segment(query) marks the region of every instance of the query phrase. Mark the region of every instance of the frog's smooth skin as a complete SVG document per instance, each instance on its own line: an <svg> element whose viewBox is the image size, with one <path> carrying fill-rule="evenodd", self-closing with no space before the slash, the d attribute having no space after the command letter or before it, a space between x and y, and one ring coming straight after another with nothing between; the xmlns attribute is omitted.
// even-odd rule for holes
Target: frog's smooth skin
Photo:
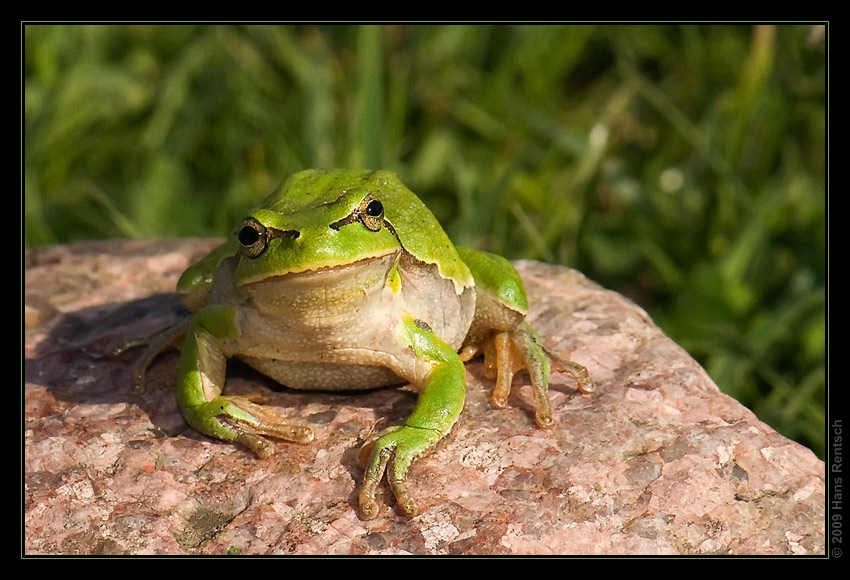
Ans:
<svg viewBox="0 0 850 580"><path fill-rule="evenodd" d="M543 429L554 425L548 395L550 361L536 333L523 321L528 308L522 281L507 259L470 249L454 246L426 206L391 173L382 171L312 170L297 173L246 217L227 241L185 272L177 285L184 304L195 312L188 324L180 361L177 388L178 403L189 425L206 435L240 443L264 458L273 454L275 448L266 436L305 444L315 438L311 427L290 424L284 417L250 397L222 395L227 359L236 356L283 385L296 389L364 389L408 382L419 388L418 402L404 425L389 428L373 441L359 496L361 518L372 519L380 513L375 490L385 476L402 512L413 517L419 510L404 480L411 464L450 432L465 404L465 361L482 352L489 373L497 379L491 402L505 408L515 371L527 369L536 393L535 420ZM582 365L553 359L577 378L580 391L591 392L595 389Z"/></svg>

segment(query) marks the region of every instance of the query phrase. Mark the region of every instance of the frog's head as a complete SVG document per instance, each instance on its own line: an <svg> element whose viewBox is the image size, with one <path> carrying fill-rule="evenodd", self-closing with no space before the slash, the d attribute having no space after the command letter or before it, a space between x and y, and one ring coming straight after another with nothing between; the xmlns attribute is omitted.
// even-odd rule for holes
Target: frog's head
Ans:
<svg viewBox="0 0 850 580"><path fill-rule="evenodd" d="M361 261L403 252L423 262L437 265L443 277L454 280L457 287L471 286L471 276L436 219L421 201L391 173L355 170L339 170L327 171L309 170L294 175L270 196L239 225L235 234L240 256L236 271L237 284L247 284L275 276L347 266Z"/></svg>

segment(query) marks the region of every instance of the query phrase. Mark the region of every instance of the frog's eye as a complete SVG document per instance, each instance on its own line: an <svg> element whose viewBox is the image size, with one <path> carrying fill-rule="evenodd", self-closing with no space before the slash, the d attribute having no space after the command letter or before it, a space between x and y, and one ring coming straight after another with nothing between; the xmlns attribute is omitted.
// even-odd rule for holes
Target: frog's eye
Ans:
<svg viewBox="0 0 850 580"><path fill-rule="evenodd" d="M250 258L255 258L262 254L265 250L269 240L268 230L261 224L253 218L249 218L244 220L240 229L237 234L237 238L240 244L240 251L243 256Z"/></svg>
<svg viewBox="0 0 850 580"><path fill-rule="evenodd" d="M300 237L300 232L296 230L282 230L271 227L266 227L254 218L247 218L243 222L241 227L237 233L237 239L240 245L240 254L251 259L256 258L262 254L266 249L270 241L277 238L286 238L294 240Z"/></svg>
<svg viewBox="0 0 850 580"><path fill-rule="evenodd" d="M373 199L366 205L365 212L369 217L383 217L383 206L381 202L377 199Z"/></svg>
<svg viewBox="0 0 850 580"><path fill-rule="evenodd" d="M342 227L359 221L369 230L373 232L379 231L385 223L384 220L384 208L382 203L372 193L363 198L351 214L329 225L331 229L338 230Z"/></svg>
<svg viewBox="0 0 850 580"><path fill-rule="evenodd" d="M377 198L370 194L361 201L358 207L357 213L364 226L371 231L377 231L381 229L383 223L384 213L383 205Z"/></svg>

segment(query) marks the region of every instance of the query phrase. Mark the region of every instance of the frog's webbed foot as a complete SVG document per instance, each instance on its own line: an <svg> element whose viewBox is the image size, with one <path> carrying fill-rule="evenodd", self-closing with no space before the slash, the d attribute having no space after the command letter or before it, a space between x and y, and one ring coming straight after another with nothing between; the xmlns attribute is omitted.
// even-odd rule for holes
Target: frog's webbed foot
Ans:
<svg viewBox="0 0 850 580"><path fill-rule="evenodd" d="M274 446L264 436L299 443L310 443L314 438L313 429L309 426L290 424L287 418L271 408L256 402L264 397L257 395L240 395L224 396L219 395L210 401L184 411L192 426L203 433L226 440L233 441L249 448L260 458L268 458L274 454Z"/></svg>
<svg viewBox="0 0 850 580"><path fill-rule="evenodd" d="M467 361L483 350L486 377L497 381L491 397L491 403L499 409L506 408L514 375L521 370L527 370L530 376L535 395L535 421L540 428L550 428L555 424L548 392L549 377L552 369L570 373L577 379L579 390L584 393L595 392L595 386L584 367L580 364L564 360L550 353L544 349L536 332L524 322L514 330L496 332L480 346L466 346L460 354L462 360Z"/></svg>
<svg viewBox="0 0 850 580"><path fill-rule="evenodd" d="M364 447L365 451L370 451L365 474L358 498L362 520L374 519L378 515L379 507L375 495L377 489L386 472L386 479L400 509L406 516L413 517L419 513L418 505L406 485L406 474L413 461L443 438L443 434L434 429L412 427L407 425L388 429L375 441Z"/></svg>

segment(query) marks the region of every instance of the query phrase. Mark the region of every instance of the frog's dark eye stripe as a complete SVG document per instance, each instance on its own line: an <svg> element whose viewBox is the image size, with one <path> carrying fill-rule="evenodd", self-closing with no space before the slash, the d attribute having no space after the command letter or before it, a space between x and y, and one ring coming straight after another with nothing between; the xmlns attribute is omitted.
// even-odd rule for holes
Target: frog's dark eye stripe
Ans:
<svg viewBox="0 0 850 580"><path fill-rule="evenodd" d="M264 226L253 218L247 218L243 222L241 227L237 233L237 238L240 244L240 251L241 255L252 259L261 255L265 250L271 240L277 238L282 238L297 239L301 234L296 230L281 230L274 228Z"/></svg>
<svg viewBox="0 0 850 580"><path fill-rule="evenodd" d="M355 212L337 221L330 224L329 227L334 230L338 230L347 225L359 221L358 217Z"/></svg>
<svg viewBox="0 0 850 580"><path fill-rule="evenodd" d="M342 227L355 222L361 222L369 231L378 232L385 223L384 216L384 208L382 203L373 194L369 194L363 198L351 214L337 221L330 224L331 229L338 230Z"/></svg>

